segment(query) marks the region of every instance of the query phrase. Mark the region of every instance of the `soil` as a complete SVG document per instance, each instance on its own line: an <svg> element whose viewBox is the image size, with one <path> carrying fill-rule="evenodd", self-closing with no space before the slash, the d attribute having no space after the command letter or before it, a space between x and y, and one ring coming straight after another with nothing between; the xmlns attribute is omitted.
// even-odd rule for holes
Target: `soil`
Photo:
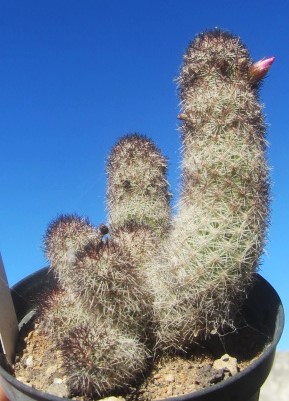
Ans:
<svg viewBox="0 0 289 401"><path fill-rule="evenodd" d="M213 335L209 342L194 347L185 354L172 357L164 357L157 362L146 378L136 385L131 387L125 395L118 394L114 400L124 399L128 401L152 401L188 393L213 385L243 370L256 358L261 354L265 339L263 334L245 326L236 332L222 337ZM70 398L66 383L67 378L63 370L61 353L55 349L39 325L32 320L22 328L17 349L17 353L13 369L15 377L20 381L36 389L62 397ZM81 397L72 397L76 400L85 400Z"/></svg>

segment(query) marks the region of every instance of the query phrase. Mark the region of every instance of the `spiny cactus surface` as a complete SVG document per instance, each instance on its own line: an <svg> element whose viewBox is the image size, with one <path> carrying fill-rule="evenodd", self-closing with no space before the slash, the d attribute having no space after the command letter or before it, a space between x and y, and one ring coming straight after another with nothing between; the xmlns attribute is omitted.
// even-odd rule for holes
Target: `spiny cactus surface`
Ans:
<svg viewBox="0 0 289 401"><path fill-rule="evenodd" d="M51 339L54 347L61 351L63 362L62 369L67 377L66 383L71 394L91 397L94 395L103 396L109 392L129 385L147 368L148 354L146 345L135 336L122 330L120 326L115 324L109 319L104 319L101 314L97 314L83 305L81 301L62 289L58 288L47 295L39 310L38 323Z"/></svg>
<svg viewBox="0 0 289 401"><path fill-rule="evenodd" d="M64 361L64 368L67 374L70 393L83 395L96 394L100 395L131 382L147 367L149 352L147 347L152 338L150 324L152 320L151 303L148 292L139 273L134 267L133 260L124 247L112 240L102 240L107 231L106 226L102 225L97 229L87 220L74 215L67 215L58 217L48 228L45 239L46 253L51 262L51 268L57 279L58 287L46 296L39 308L39 316L48 335L61 351Z"/></svg>
<svg viewBox="0 0 289 401"><path fill-rule="evenodd" d="M44 240L44 248L46 256L50 262L50 267L54 272L55 275L59 280L60 285L69 287L71 280L73 280L70 269L74 264L77 259L77 254L82 251L83 251L92 244L101 244L103 236L109 231L106 226L102 224L97 228L92 225L88 219L75 215L61 215L51 222L47 229Z"/></svg>
<svg viewBox="0 0 289 401"><path fill-rule="evenodd" d="M109 156L107 166L108 183L107 188L107 198L108 220L112 238L121 243L134 259L137 268L141 267L144 262L150 258L167 234L170 226L171 213L170 206L170 196L166 174L167 170L167 160L162 155L153 142L140 134L133 134L122 137L113 148Z"/></svg>
<svg viewBox="0 0 289 401"><path fill-rule="evenodd" d="M257 93L258 81L251 81L252 62L247 50L236 36L217 30L199 35L190 45L184 57L184 62L179 79L182 112L180 116L182 120L182 190L179 202L179 210L174 222L172 233L156 263L149 263L148 278L155 297L154 305L156 318L159 323L158 340L165 348L182 348L231 322L234 315L239 308L251 282L263 250L268 216L268 175L265 153L266 142L264 138L265 128L262 112Z"/></svg>
<svg viewBox="0 0 289 401"><path fill-rule="evenodd" d="M89 221L74 215L59 216L49 227L45 239L46 252L51 261L51 266L58 279L59 286L65 290L70 296L78 299L90 312L111 320L113 325L118 325L128 332L138 333L140 338L146 336L146 328L151 320L151 300L148 292L144 284L144 279L135 268L134 260L126 249L127 245L124 241L102 240L103 235L107 232L106 226L102 225L97 229L93 227ZM65 304L61 303L59 310L65 309Z"/></svg>
<svg viewBox="0 0 289 401"><path fill-rule="evenodd" d="M108 159L107 167L108 177L107 199L109 216L109 226L114 230L124 226L130 223L145 225L151 228L158 233L160 237L165 233L168 228L170 221L170 209L169 204L170 196L168 192L168 183L166 178L167 162L155 145L152 141L141 135L137 134L132 134L124 137L114 146Z"/></svg>
<svg viewBox="0 0 289 401"><path fill-rule="evenodd" d="M73 395L83 395L91 397L95 395L102 396L121 388L122 390L127 387L143 372L147 365L147 355L145 346L135 338L128 337L117 330L112 328L104 322L95 324L91 324L76 327L69 332L61 345L61 348L64 360L64 366L67 376L67 383Z"/></svg>
<svg viewBox="0 0 289 401"><path fill-rule="evenodd" d="M144 284L144 279L134 267L133 261L129 254L123 250L120 245L111 240L109 242L105 242L100 245L92 246L79 254L75 264L71 267L70 272L76 279L71 281L71 289L76 296L99 316L103 316L107 319L111 319L112 323L120 327L127 332L139 333L140 337L145 335L145 329L151 320L151 300L148 292Z"/></svg>

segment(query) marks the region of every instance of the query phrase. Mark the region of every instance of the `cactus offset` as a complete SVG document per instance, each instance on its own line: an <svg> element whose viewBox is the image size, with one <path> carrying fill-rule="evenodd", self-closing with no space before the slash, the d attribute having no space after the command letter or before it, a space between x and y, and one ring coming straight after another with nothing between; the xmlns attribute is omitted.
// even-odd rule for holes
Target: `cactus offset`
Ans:
<svg viewBox="0 0 289 401"><path fill-rule="evenodd" d="M90 223L88 219L80 217L76 215L61 215L58 218L51 222L47 229L44 241L44 245L45 253L50 262L50 267L54 272L55 275L59 280L60 285L69 288L71 280L76 279L71 276L71 267L75 262L78 253L84 250L92 244L101 244L103 236L109 231L106 226L102 224L97 228L96 228Z"/></svg>
<svg viewBox="0 0 289 401"><path fill-rule="evenodd" d="M80 299L73 297L67 292L61 289L56 289L46 298L39 311L38 322L42 328L52 340L54 347L62 351L63 364L62 368L67 377L67 385L71 394L89 396L95 395L104 397L108 392L132 383L147 367L148 354L146 345L135 336L128 334L115 325L110 320L106 319L83 306Z"/></svg>
<svg viewBox="0 0 289 401"><path fill-rule="evenodd" d="M250 69L252 62L247 51L238 38L216 29L198 36L190 45L186 54L179 80L182 111L181 115L182 123L182 191L173 230L156 265L151 265L148 270L149 279L155 295L155 312L159 325L158 338L164 348L182 348L194 341L232 322L234 315L239 308L251 283L263 249L268 216L268 174L265 156L264 122L257 96L258 81L251 82Z"/></svg>
<svg viewBox="0 0 289 401"><path fill-rule="evenodd" d="M74 216L62 216L54 221L48 228L45 240L46 254L50 257L51 267L57 279L59 287L46 296L39 308L40 319L47 333L62 351L67 373L70 391L86 395L89 388L98 394L103 394L122 384L121 377L128 383L146 368L149 353L147 347L151 318L151 300L141 277L134 267L132 259L128 253L123 251L120 246L111 239L103 241L102 237L107 233L107 228L102 224L97 230L87 220ZM69 358L70 350L83 350L79 357L84 357L84 348L88 350L86 370L84 359L78 364L76 360L76 352ZM111 351L107 354L107 349L103 344L111 345ZM85 331L87 340L82 335ZM126 350L129 345L131 350ZM94 345L98 348L93 350Z"/></svg>
<svg viewBox="0 0 289 401"><path fill-rule="evenodd" d="M170 222L170 209L169 204L170 196L168 192L168 183L166 179L167 161L161 154L152 141L141 135L137 134L133 134L122 137L112 150L107 162L108 182L107 197L109 216L109 225L114 230L118 229L131 223L138 224L150 227L161 237L167 232Z"/></svg>
<svg viewBox="0 0 289 401"><path fill-rule="evenodd" d="M153 254L167 235L170 225L171 214L170 207L170 195L168 191L168 183L166 178L167 162L153 142L142 135L133 134L122 137L112 150L109 156L107 166L108 179L107 200L109 214L108 219L112 238L121 243L132 256L137 268L141 267Z"/></svg>
<svg viewBox="0 0 289 401"><path fill-rule="evenodd" d="M75 295L79 297L87 306L92 309L97 316L103 316L106 320L110 319L113 323L127 332L133 333L143 338L146 334L146 328L151 318L151 300L144 284L144 280L139 273L134 267L133 261L128 253L123 251L122 247L111 240L100 245L92 246L79 254L75 263L71 268L71 273L76 279L72 281L71 289Z"/></svg>

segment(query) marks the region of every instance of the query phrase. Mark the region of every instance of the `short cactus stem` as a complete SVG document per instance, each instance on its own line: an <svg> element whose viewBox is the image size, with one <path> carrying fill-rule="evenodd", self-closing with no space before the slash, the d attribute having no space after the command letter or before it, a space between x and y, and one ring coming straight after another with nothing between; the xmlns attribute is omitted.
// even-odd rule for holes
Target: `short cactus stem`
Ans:
<svg viewBox="0 0 289 401"><path fill-rule="evenodd" d="M146 345L135 336L123 331L111 321L95 314L81 303L79 298L72 297L70 293L58 288L47 295L39 307L37 321L42 329L50 338L53 344L61 353L63 361L63 370L67 377L67 385L71 395L92 396L103 396L108 393L124 386L124 381L127 385L136 380L138 375L142 374L147 367L149 355Z"/></svg>
<svg viewBox="0 0 289 401"><path fill-rule="evenodd" d="M100 322L96 321L95 324L91 324L76 327L70 331L61 344L61 349L63 356L65 373L66 371L67 381L71 394L91 397L96 396L106 396L119 389L123 390L135 381L143 373L147 366L147 361L148 357L145 346L135 338L126 335L111 327L105 322Z"/></svg>
<svg viewBox="0 0 289 401"><path fill-rule="evenodd" d="M61 215L53 221L49 225L45 235L44 244L45 253L50 262L50 267L54 272L56 277L59 279L60 285L65 286L70 283L71 277L70 266L74 264L78 253L84 250L92 244L98 244L102 243L103 236L108 233L108 229L103 223L97 228L90 223L88 219L80 217L76 215Z"/></svg>
<svg viewBox="0 0 289 401"><path fill-rule="evenodd" d="M146 337L146 331L151 320L151 301L149 293L144 285L144 281L142 277L134 267L133 260L127 252L125 252L125 247L111 240L98 245L89 247L83 252L78 254L78 258L70 268L70 273L75 279L70 281L70 289L95 315L100 316L107 320L111 320L112 324L121 328L128 333L133 333L141 338Z"/></svg>
<svg viewBox="0 0 289 401"><path fill-rule="evenodd" d="M112 320L113 324L119 324L128 332L138 333L139 337L146 336L145 332L151 318L151 302L150 297L143 283L143 279L135 268L134 260L126 250L127 238L119 239L118 243L112 240L103 240L103 236L109 231L105 225L101 225L97 228L93 227L88 220L74 216L62 216L53 222L48 228L45 241L46 253L50 257L51 267L58 280L59 287L67 292L70 296L80 300L82 305L93 314ZM61 311L69 306L63 302L57 307Z"/></svg>

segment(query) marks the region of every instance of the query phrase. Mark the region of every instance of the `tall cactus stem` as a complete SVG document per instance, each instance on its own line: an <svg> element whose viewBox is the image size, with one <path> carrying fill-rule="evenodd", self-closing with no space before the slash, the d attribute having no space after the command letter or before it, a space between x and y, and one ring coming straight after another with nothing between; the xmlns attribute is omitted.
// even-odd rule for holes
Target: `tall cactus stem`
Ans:
<svg viewBox="0 0 289 401"><path fill-rule="evenodd" d="M158 260L148 268L148 278L155 297L154 310L159 323L158 338L164 348L182 348L233 322L233 317L238 310L252 282L264 247L268 217L269 188L266 155L265 125L261 107L258 101L258 80L252 80L252 62L247 50L238 37L219 30L213 30L199 35L190 45L184 57L184 62L179 79L181 101L182 163L182 187L178 211L171 234Z"/></svg>

